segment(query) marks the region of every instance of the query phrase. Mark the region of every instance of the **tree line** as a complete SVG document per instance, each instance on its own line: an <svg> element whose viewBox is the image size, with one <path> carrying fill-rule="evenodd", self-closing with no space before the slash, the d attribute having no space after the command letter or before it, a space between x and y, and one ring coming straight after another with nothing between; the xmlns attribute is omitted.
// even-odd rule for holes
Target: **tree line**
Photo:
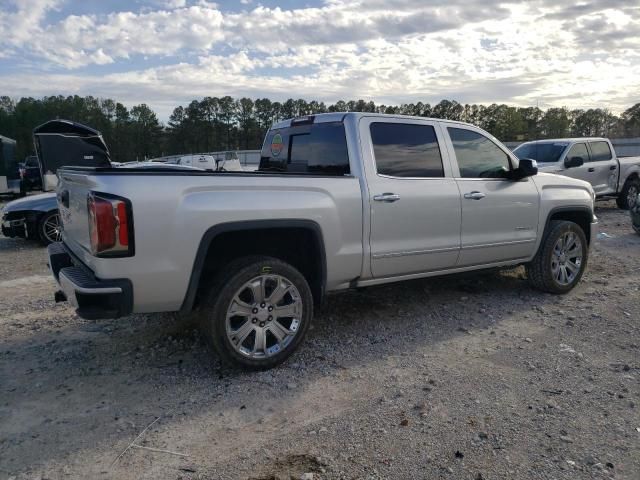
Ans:
<svg viewBox="0 0 640 480"><path fill-rule="evenodd" d="M585 109L518 107L501 104L481 105L460 103L454 100L443 100L434 105L420 102L397 105L385 105L363 100L339 101L330 105L323 102L291 99L281 102L263 98L259 99L223 97L206 97L175 108L166 124L160 122L155 112L145 103L128 108L118 101L90 96L48 96L41 98L24 97L16 100L8 96L0 96L0 134L17 140L17 156L19 160L33 153L32 129L50 119L63 118L86 124L102 132L114 161L129 161L174 154L260 148L267 129L274 123L283 119L318 113L352 111L410 115L463 121L478 125L504 142L573 136L640 137L640 102L617 116L602 108Z"/></svg>

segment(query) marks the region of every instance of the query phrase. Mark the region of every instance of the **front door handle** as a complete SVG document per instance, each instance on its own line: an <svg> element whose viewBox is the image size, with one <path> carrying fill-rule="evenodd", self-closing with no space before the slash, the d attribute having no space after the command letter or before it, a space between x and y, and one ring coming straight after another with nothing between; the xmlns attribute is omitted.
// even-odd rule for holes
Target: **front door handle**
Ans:
<svg viewBox="0 0 640 480"><path fill-rule="evenodd" d="M382 193L384 194L379 194L374 196L373 199L376 201L391 203L399 200L400 199L400 195L393 193Z"/></svg>
<svg viewBox="0 0 640 480"><path fill-rule="evenodd" d="M468 199L479 200L484 198L486 196L484 193L477 191L471 191L473 192L465 193L463 198Z"/></svg>
<svg viewBox="0 0 640 480"><path fill-rule="evenodd" d="M594 172L595 170L595 168L591 167L592 168L588 168L588 172Z"/></svg>
<svg viewBox="0 0 640 480"><path fill-rule="evenodd" d="M610 165L610 169L611 171L616 170L617 167L614 165L612 165L611 167Z"/></svg>

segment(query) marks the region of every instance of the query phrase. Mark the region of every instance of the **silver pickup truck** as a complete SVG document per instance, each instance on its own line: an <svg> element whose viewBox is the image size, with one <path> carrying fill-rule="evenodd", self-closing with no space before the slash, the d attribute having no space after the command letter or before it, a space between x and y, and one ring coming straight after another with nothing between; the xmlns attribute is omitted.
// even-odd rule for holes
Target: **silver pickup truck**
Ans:
<svg viewBox="0 0 640 480"><path fill-rule="evenodd" d="M541 140L523 143L514 150L515 155L521 158L528 158L537 160L540 172L554 173L587 181L592 185L598 198L616 198L618 207L625 209L632 208L640 191L640 157L618 157L610 141L605 138L591 137L589 138L574 138Z"/></svg>
<svg viewBox="0 0 640 480"><path fill-rule="evenodd" d="M362 113L330 113L287 120L273 126L266 135L257 172L213 172L72 167L59 169L58 201L63 225L63 242L49 245L49 265L61 289L56 298L70 301L84 318L119 317L135 312L196 311L222 360L249 368L267 368L284 361L301 343L312 319L314 305L329 292L466 271L525 265L532 285L547 292L566 293L581 279L595 234L594 191L587 182L550 174L538 174L534 160L520 160L492 136L472 125L436 119Z"/></svg>

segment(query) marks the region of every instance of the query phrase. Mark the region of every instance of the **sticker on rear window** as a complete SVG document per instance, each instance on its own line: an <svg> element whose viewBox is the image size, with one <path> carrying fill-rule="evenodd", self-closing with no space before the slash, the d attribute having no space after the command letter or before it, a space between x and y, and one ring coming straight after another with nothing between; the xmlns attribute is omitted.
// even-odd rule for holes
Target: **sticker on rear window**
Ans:
<svg viewBox="0 0 640 480"><path fill-rule="evenodd" d="M279 134L274 135L271 142L271 153L273 157L278 157L281 152L283 148L283 140L281 134L277 133Z"/></svg>

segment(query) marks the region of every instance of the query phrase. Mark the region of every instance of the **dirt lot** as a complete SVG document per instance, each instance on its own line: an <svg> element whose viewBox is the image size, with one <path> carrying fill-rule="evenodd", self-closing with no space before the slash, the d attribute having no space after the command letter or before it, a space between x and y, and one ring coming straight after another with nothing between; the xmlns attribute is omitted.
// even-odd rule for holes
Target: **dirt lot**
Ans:
<svg viewBox="0 0 640 480"><path fill-rule="evenodd" d="M163 478L173 479L390 478L511 479L640 478L640 237L632 233L627 215L606 202L598 208L602 230L611 237L597 240L584 281L568 296L553 296L530 290L520 270L469 277L418 281L332 296L322 308L302 349L279 369L253 374L222 370L195 329L167 315L137 315L114 321L88 321L78 318L68 306L52 302L53 286L46 272L43 248L23 241L0 238L0 478L56 479Z"/></svg>

